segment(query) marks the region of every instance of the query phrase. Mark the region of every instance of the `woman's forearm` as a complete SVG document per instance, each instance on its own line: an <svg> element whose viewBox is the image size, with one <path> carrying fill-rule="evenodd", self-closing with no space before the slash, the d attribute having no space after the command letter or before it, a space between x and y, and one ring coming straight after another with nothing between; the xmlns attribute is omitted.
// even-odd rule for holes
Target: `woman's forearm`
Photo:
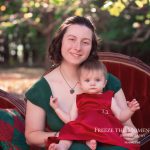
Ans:
<svg viewBox="0 0 150 150"><path fill-rule="evenodd" d="M44 147L48 137L53 136L55 136L56 132L46 132L45 129L45 121L46 123L45 116L45 111L41 108L33 104L29 101L27 101L26 117L25 122L25 134L26 140L29 145L34 145L42 147Z"/></svg>
<svg viewBox="0 0 150 150"><path fill-rule="evenodd" d="M26 142L30 145L35 145L41 147L45 147L46 142L49 136L50 137L56 136L56 133L58 132L50 132L38 131L34 131L30 133L26 133L25 137L26 135Z"/></svg>

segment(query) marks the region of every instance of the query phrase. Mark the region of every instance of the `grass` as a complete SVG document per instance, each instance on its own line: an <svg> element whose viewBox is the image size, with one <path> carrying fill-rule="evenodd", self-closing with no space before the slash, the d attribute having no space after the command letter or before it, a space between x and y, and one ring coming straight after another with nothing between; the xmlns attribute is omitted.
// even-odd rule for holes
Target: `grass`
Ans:
<svg viewBox="0 0 150 150"><path fill-rule="evenodd" d="M1 89L10 93L13 93L14 95L18 95L22 97L26 91L28 89L42 76L45 71L41 68L26 68L22 67L20 68L4 69L0 68L0 89Z"/></svg>

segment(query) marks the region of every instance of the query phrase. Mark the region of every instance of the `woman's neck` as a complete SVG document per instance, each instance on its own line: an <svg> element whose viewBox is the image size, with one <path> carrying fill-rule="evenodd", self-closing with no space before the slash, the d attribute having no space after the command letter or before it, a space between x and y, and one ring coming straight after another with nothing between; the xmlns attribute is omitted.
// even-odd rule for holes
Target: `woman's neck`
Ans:
<svg viewBox="0 0 150 150"><path fill-rule="evenodd" d="M71 64L65 63L67 62L63 62L60 64L60 68L59 68L67 80L73 83L73 82L77 82L79 80L78 75L78 66L76 66Z"/></svg>

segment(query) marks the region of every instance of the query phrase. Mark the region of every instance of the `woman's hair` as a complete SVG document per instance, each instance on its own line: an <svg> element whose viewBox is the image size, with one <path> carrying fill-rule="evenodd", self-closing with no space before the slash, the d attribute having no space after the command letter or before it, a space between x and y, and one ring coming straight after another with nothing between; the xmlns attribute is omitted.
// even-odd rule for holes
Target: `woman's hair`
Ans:
<svg viewBox="0 0 150 150"><path fill-rule="evenodd" d="M91 21L87 18L79 16L72 16L74 17L70 17L65 20L59 28L57 32L56 32L54 37L49 48L49 54L51 61L55 64L60 64L62 60L61 50L62 42L63 37L66 32L67 28L71 25L72 25L76 24L85 26L89 28L92 32L92 46L91 51L89 57L89 58L93 58L98 59L97 50L97 39L95 31L95 28Z"/></svg>
<svg viewBox="0 0 150 150"><path fill-rule="evenodd" d="M80 72L83 68L84 71L84 69L89 71L94 70L98 70L96 71L101 70L104 74L104 76L107 81L107 68L106 67L101 61L93 59L87 59L87 60L82 63L81 62L80 68Z"/></svg>

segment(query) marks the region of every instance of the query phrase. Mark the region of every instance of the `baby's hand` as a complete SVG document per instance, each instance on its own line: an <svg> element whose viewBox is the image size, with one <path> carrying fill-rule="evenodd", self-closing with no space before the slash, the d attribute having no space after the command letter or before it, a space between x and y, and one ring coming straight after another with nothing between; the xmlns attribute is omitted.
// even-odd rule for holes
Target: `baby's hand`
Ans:
<svg viewBox="0 0 150 150"><path fill-rule="evenodd" d="M58 99L51 96L50 99L50 105L54 110L58 108L59 107L58 104Z"/></svg>
<svg viewBox="0 0 150 150"><path fill-rule="evenodd" d="M127 104L130 110L134 112L139 109L140 109L140 106L137 100L135 99L134 98L131 102L127 101Z"/></svg>

